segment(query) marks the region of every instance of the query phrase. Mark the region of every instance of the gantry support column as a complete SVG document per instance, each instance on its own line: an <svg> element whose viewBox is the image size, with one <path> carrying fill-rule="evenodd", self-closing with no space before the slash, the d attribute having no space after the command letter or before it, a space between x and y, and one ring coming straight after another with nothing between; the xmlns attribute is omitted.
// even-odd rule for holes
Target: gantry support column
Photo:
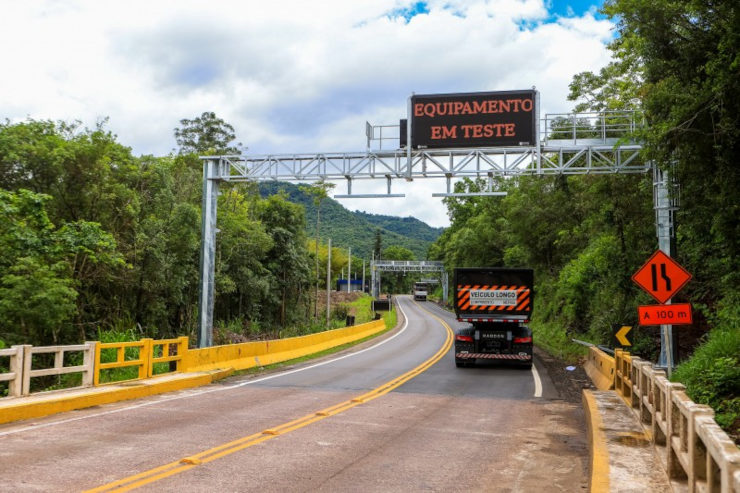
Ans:
<svg viewBox="0 0 740 493"><path fill-rule="evenodd" d="M675 229L674 225L675 213L678 207L678 202L675 196L671 173L666 170L662 170L654 163L653 168L654 207L656 216L656 232L658 240L659 249L668 256L673 256L675 252ZM666 368L669 377L676 362L676 349L673 344L673 336L672 325L661 325L661 346L658 365ZM665 304L671 304L670 299Z"/></svg>
<svg viewBox="0 0 740 493"><path fill-rule="evenodd" d="M209 347L213 345L213 330L214 290L217 220L217 203L219 191L219 181L217 177L219 159L209 159L204 161L203 180L202 221L200 263L200 275L198 333L198 348Z"/></svg>

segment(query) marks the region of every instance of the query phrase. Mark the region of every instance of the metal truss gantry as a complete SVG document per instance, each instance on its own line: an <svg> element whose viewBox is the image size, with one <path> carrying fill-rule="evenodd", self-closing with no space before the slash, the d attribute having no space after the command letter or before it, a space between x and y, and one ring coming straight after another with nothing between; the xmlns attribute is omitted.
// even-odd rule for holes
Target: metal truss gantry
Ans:
<svg viewBox="0 0 740 493"><path fill-rule="evenodd" d="M446 302L448 298L448 274L444 267L444 263L437 261L409 261L387 260L373 260L371 263L371 283L372 295L377 298L380 291L380 272L435 272L440 273L441 281L443 289L443 301Z"/></svg>
<svg viewBox="0 0 740 493"><path fill-rule="evenodd" d="M368 149L360 152L340 153L279 154L258 156L232 155L204 157L201 262L201 280L199 314L199 348L212 345L217 200L220 183L273 180L290 181L346 180L348 193L341 198L398 197L390 192L393 179L411 180L434 178L446 180L446 193L433 194L437 196L451 196L455 178L488 178L489 190L475 195L498 195L491 188L494 177L530 175L648 173L653 167L640 158L641 145L629 139L642 122L639 112L604 112L599 113L549 114L541 119L537 134L536 145L514 147L437 149L413 149L409 147L395 150L369 149L374 135L373 126L367 125ZM387 194L352 194L353 180L386 180Z"/></svg>

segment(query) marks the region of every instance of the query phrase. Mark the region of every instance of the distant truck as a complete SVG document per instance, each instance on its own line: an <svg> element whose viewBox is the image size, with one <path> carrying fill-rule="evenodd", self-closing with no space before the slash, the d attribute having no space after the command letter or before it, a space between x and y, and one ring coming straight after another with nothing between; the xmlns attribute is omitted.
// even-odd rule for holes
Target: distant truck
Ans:
<svg viewBox="0 0 740 493"><path fill-rule="evenodd" d="M413 299L417 301L426 301L427 299L428 289L425 283L418 282L414 284L413 293Z"/></svg>
<svg viewBox="0 0 740 493"><path fill-rule="evenodd" d="M459 268L454 270L454 304L457 321L466 322L470 324L456 331L455 342L455 362L457 367L472 366L480 359L515 363L531 369L532 364L533 344L532 333L527 324L531 318L534 296L533 269L520 269L481 267L479 268Z"/></svg>

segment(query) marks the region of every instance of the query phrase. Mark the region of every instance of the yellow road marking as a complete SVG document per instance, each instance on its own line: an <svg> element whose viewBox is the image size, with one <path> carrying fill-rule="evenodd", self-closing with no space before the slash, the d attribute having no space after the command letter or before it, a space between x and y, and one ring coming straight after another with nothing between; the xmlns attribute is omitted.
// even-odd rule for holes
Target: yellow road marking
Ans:
<svg viewBox="0 0 740 493"><path fill-rule="evenodd" d="M593 493L609 492L610 488L609 473L610 471L608 450L606 446L607 439L604 431L602 419L594 396L592 392L588 390L584 390L583 395L586 404L587 412L587 418L589 421L589 432L591 444L591 467L590 490Z"/></svg>
<svg viewBox="0 0 740 493"><path fill-rule="evenodd" d="M112 482L86 491L85 493L102 492L122 492L131 490L189 470L200 464L204 464L234 453L257 444L299 429L385 395L428 369L443 357L451 347L453 338L452 328L439 317L425 309L429 314L440 322L446 328L446 340L442 347L430 358L417 367L362 395L278 426L235 440L153 469Z"/></svg>

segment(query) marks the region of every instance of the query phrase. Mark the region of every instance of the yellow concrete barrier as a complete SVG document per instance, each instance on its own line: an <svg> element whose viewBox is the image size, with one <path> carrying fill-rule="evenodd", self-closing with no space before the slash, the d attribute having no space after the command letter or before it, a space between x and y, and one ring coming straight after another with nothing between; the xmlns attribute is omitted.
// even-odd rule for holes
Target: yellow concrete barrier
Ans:
<svg viewBox="0 0 740 493"><path fill-rule="evenodd" d="M594 346L590 346L587 360L584 365L584 369L598 390L610 390L614 388L615 380L615 359L601 350Z"/></svg>
<svg viewBox="0 0 740 493"><path fill-rule="evenodd" d="M184 371L204 371L230 367L236 370L242 370L287 361L359 340L378 333L385 329L385 323L382 319L364 324L298 337L277 340L261 341L189 350L185 354L183 364Z"/></svg>

